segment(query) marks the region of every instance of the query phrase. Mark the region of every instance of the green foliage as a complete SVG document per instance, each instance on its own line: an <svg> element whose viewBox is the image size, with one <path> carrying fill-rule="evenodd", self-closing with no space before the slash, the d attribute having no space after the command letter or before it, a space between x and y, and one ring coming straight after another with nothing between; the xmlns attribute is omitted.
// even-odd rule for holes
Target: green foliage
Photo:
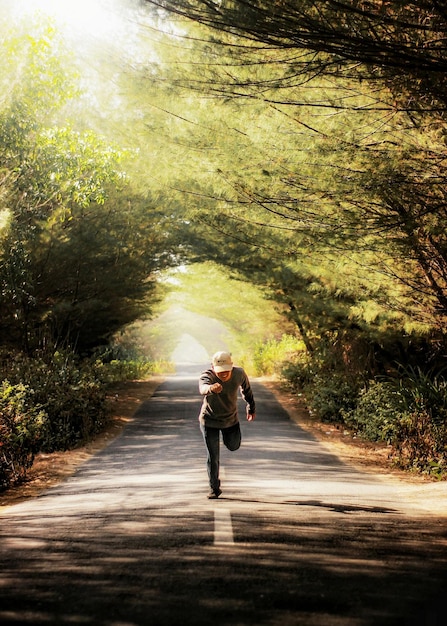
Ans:
<svg viewBox="0 0 447 626"><path fill-rule="evenodd" d="M422 413L428 413L434 425L442 427L447 421L447 380L445 374L446 370L439 370L433 369L425 370L419 365L415 366L407 365L399 366L397 379L392 379L391 384L393 384L397 392L401 397L407 411L418 411Z"/></svg>
<svg viewBox="0 0 447 626"><path fill-rule="evenodd" d="M292 391L304 394L310 414L317 420L336 423L368 440L388 443L395 460L401 467L426 473L438 478L445 478L447 471L447 382L441 369L425 370L418 366L400 367L393 376L381 376L366 380L359 361L357 374L340 361L337 366L321 353L317 355L297 355L292 363L283 368L282 374Z"/></svg>
<svg viewBox="0 0 447 626"><path fill-rule="evenodd" d="M359 391L358 382L353 380L347 379L343 373L334 372L330 374L317 374L306 391L306 399L310 414L324 422L331 422L338 423L343 422L343 415L354 407L356 403Z"/></svg>
<svg viewBox="0 0 447 626"><path fill-rule="evenodd" d="M32 465L36 453L71 449L90 440L107 425L109 417L109 406L107 400L107 390L110 383L147 378L152 375L166 373L171 367L169 363L145 361L123 361L115 360L105 363L99 359L94 362L90 360L79 361L71 354L59 352L49 357L30 357L8 354L3 357L3 376L8 372L8 379L4 379L0 386L0 489L5 488L25 478L27 471Z"/></svg>
<svg viewBox="0 0 447 626"><path fill-rule="evenodd" d="M7 380L3 380L0 386L0 490L23 479L33 462L35 454L39 450L43 438L46 416L44 409L38 403L33 390L27 385L22 383L12 384Z"/></svg>
<svg viewBox="0 0 447 626"><path fill-rule="evenodd" d="M211 259L236 271L247 280L267 288L296 324L309 347L329 330L355 328L359 335L380 337L380 333L426 332L443 326L447 309L445 252L446 184L444 153L445 108L428 106L430 89L443 87L433 64L431 78L409 79L413 70L395 72L401 60L398 51L413 41L412 53L431 64L432 58L419 46L431 30L436 40L437 19L443 25L446 17L436 8L436 21L421 2L408 8L392 2L385 10L360 11L329 2L321 14L312 0L298 8L247 2L255 23L245 16L239 21L240 4L228 3L217 12L206 3L195 4L194 17L206 14L205 23L229 19L235 30L250 33L239 47L237 36L230 36L225 27L218 33L202 29L192 45L190 38L171 52L163 77L166 85L164 110L172 111L173 117L165 123L165 133L171 132L182 147L171 184L179 193L184 240L194 258ZM327 29L340 34L335 63L327 65L322 50L334 41L331 35L313 55L299 38L290 36L292 23L302 24L308 18L321 34ZM352 50L346 23L352 24L362 48L356 68L342 56ZM386 57L394 49L398 57L385 68L383 55L378 68L371 63L370 36ZM398 24L405 14L415 19L407 40ZM428 30L420 30L416 25L425 14ZM289 54L290 46L299 48L299 58ZM377 27L385 35L383 40L372 35ZM362 64L362 50L369 60ZM185 105L188 96L194 107ZM213 107L206 106L214 95ZM186 97L174 99L179 92Z"/></svg>
<svg viewBox="0 0 447 626"><path fill-rule="evenodd" d="M4 24L0 24L2 31L2 65L0 69L0 80L2 97L1 109L8 112L8 131L5 135L2 127L0 131L3 147L12 150L26 138L30 130L56 112L70 99L79 92L74 80L77 76L73 68L72 60L54 26L46 20L35 21L32 27L24 21L6 29ZM5 118L0 114L0 120Z"/></svg>
<svg viewBox="0 0 447 626"><path fill-rule="evenodd" d="M292 392L298 393L311 384L312 380L314 379L316 367L315 367L312 359L308 353L303 353L297 358L296 354L289 362L283 364L283 366L280 372L284 383L290 388Z"/></svg>
<svg viewBox="0 0 447 626"><path fill-rule="evenodd" d="M391 384L395 393L400 397L403 407L400 423L393 442L396 449L396 454L398 461L403 467L416 469L440 477L447 473L447 382L444 371L425 370L419 366L415 367L406 366L400 368L399 376L391 380Z"/></svg>
<svg viewBox="0 0 447 626"><path fill-rule="evenodd" d="M173 363L163 361L139 360L128 360L114 359L107 362L95 361L95 371L101 380L108 384L116 382L135 380L142 380L146 379L152 375L159 375L173 372Z"/></svg>
<svg viewBox="0 0 447 626"><path fill-rule="evenodd" d="M407 414L405 405L402 397L391 384L372 380L368 386L361 389L355 406L349 410L342 411L341 416L348 427L371 441L384 441L388 443L396 443L401 423Z"/></svg>
<svg viewBox="0 0 447 626"><path fill-rule="evenodd" d="M290 363L291 359L295 359L297 353L305 351L305 347L302 341L291 335L284 334L279 340L271 339L255 344L252 352L251 359L254 369L256 375L268 376L274 374L280 374L285 364Z"/></svg>
<svg viewBox="0 0 447 626"><path fill-rule="evenodd" d="M46 388L42 388L41 395L45 402L44 406L47 412L47 420L41 449L47 452L70 449L81 443L85 443L102 430L107 422L107 414L105 389L102 383L92 378L90 371L86 374L75 369L68 374L59 377L58 373L53 373L47 381Z"/></svg>
<svg viewBox="0 0 447 626"><path fill-rule="evenodd" d="M166 297L154 309L153 319L137 322L115 336L113 342L121 359L147 358L153 361L169 361L184 335L192 337L206 354L205 359L224 346L231 351L240 364L244 363L254 372L253 357L255 347L271 340L273 345L294 328L282 317L281 312L272 300L266 297L263 289L242 280L237 273L231 272L213 263L195 263L165 272L160 280Z"/></svg>
<svg viewBox="0 0 447 626"><path fill-rule="evenodd" d="M400 427L394 442L396 453L396 460L401 467L432 475L438 478L445 478L447 474L447 424L435 425L429 414L421 411L414 411L403 416L400 423Z"/></svg>
<svg viewBox="0 0 447 626"><path fill-rule="evenodd" d="M229 271L216 262L195 263L181 267L182 271L173 271L167 275L167 280L172 282L175 287L170 297L171 302L178 303L196 313L204 313L204 298L206 297L206 315L218 320L242 341L245 334L248 339L247 344L252 344L255 336L263 339L277 331L281 324L281 317L280 310L266 298L265 292L260 288L244 280L237 270Z"/></svg>
<svg viewBox="0 0 447 626"><path fill-rule="evenodd" d="M27 389L32 390L34 405L39 407L45 416L38 449L48 451L69 449L88 439L103 428L107 421L106 393L104 383L96 376L95 371L88 361L77 362L72 355L60 352L45 358L39 357L30 358L18 355L12 358L7 364L8 379L16 383L20 381Z"/></svg>
<svg viewBox="0 0 447 626"><path fill-rule="evenodd" d="M149 197L134 193L122 168L122 159L127 155L109 144L91 131L77 132L68 123L55 127L58 107L74 92L73 77L64 73L55 56L54 32L50 30L42 38L12 37L7 46L9 63L4 66L5 81L15 63L20 63L23 74L33 80L25 84L20 80L10 80L11 88L0 107L0 213L2 220L0 247L0 314L3 320L0 342L32 354L35 350L68 347L84 354L109 341L119 329L149 312L156 297L156 272L176 262L174 241L165 225L168 220ZM53 107L47 107L48 92L52 93ZM40 67L48 60L45 71ZM27 48L32 44L33 55ZM19 47L23 38L26 45Z"/></svg>

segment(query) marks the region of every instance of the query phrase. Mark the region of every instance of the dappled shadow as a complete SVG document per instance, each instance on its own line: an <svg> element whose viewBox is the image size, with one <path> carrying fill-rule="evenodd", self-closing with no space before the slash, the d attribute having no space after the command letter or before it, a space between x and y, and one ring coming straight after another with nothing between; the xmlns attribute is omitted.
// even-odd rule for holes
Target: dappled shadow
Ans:
<svg viewBox="0 0 447 626"><path fill-rule="evenodd" d="M385 515L386 514L400 515L401 514L397 509L393 508L378 506L358 505L324 502L319 500L286 501L272 500L268 500L264 498L250 498L226 496L224 495L219 498L219 501L264 504L273 504L278 507L283 506L288 506L317 507L344 514L353 513L364 513Z"/></svg>
<svg viewBox="0 0 447 626"><path fill-rule="evenodd" d="M181 494L186 491L199 497L207 491L204 447L198 423L198 417L201 401L195 381L180 377L171 377L159 386L152 398L142 403L125 429L110 445L85 464L65 483L45 492L38 500L41 507L50 506L55 511L61 507L87 507L89 511L98 510L105 506L112 508L133 506L137 508L158 497L163 504L182 499ZM243 438L241 449L232 454L222 446L223 486L225 497L282 503L287 502L322 502L331 507L341 507L344 511L377 507L381 510L396 510L396 489L377 478L360 472L345 464L321 445L314 437L293 422L271 393L255 382L254 386L258 403L257 420L252 423L241 420ZM242 416L245 406L241 403Z"/></svg>
<svg viewBox="0 0 447 626"><path fill-rule="evenodd" d="M361 624L365 626L441 624L441 609L445 608L444 587L447 570L445 550L445 533L435 521L400 520L398 525L381 517L372 522L368 516L337 524L338 514L322 519L288 517L279 521L274 515L242 512L233 513L235 546L217 547L212 544L213 509L177 516L148 507L129 516L127 512L116 512L81 519L75 515L68 515L47 531L44 518L38 522L18 518L13 533L2 527L0 548L2 592L0 619L1 624L57 624L68 623L113 626L118 624L170 626L183 624L194 626L238 624L264 626L288 624L306 625Z"/></svg>
<svg viewBox="0 0 447 626"><path fill-rule="evenodd" d="M349 468L290 420L273 396L256 384L258 415L256 423L243 422L243 445L237 453L222 452L224 493L219 501L208 501L204 448L197 419L201 400L195 383L187 377L175 376L167 379L147 402L143 402L123 432L110 445L79 468L72 477L33 500L8 508L0 528L0 624L90 624L96 626L174 626L178 625L317 626L434 625L444 607L444 586L447 573L445 520L408 518L399 509L395 491L382 481ZM232 520L234 545L213 545L216 507L226 507Z"/></svg>
<svg viewBox="0 0 447 626"><path fill-rule="evenodd" d="M397 510L386 507L361 505L362 506L348 505L340 503L335 504L324 502L317 500L310 500L306 501L290 502L286 503L298 506L321 507L335 512L346 513L354 513L363 512L375 514L382 514L397 513Z"/></svg>

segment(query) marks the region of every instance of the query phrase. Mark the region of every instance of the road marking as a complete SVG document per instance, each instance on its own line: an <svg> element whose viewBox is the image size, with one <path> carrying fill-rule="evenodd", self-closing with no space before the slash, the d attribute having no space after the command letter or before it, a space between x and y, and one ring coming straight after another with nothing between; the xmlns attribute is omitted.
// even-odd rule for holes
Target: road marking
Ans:
<svg viewBox="0 0 447 626"><path fill-rule="evenodd" d="M234 544L233 530L230 510L226 508L221 508L220 503L215 509L214 523L215 521L214 530L214 545L224 545Z"/></svg>

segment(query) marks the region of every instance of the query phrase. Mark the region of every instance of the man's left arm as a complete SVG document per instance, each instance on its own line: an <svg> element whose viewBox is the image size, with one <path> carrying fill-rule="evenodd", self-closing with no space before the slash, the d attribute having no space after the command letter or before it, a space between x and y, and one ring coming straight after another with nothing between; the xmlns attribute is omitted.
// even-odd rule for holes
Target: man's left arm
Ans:
<svg viewBox="0 0 447 626"><path fill-rule="evenodd" d="M252 390L250 384L249 380L245 372L243 378L241 385L241 392L243 397L247 404L247 420L252 422L255 418L256 412L255 402Z"/></svg>

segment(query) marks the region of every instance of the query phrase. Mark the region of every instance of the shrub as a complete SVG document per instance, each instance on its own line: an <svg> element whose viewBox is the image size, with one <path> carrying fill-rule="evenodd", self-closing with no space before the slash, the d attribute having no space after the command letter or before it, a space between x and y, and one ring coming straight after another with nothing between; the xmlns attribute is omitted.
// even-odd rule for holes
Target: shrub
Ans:
<svg viewBox="0 0 447 626"><path fill-rule="evenodd" d="M388 383L371 381L368 386L363 388L360 392L355 406L350 410L343 412L344 421L348 426L371 441L385 441L389 443L396 439L402 417L405 412L405 406L401 395Z"/></svg>
<svg viewBox="0 0 447 626"><path fill-rule="evenodd" d="M280 373L284 364L296 359L304 349L304 345L302 341L291 335L284 334L280 340L272 339L257 344L254 349L252 359L256 375L267 375Z"/></svg>
<svg viewBox="0 0 447 626"><path fill-rule="evenodd" d="M394 385L402 397L407 409L411 411L416 411L428 414L435 425L441 426L446 423L447 415L447 381L444 377L443 372L436 373L430 371L426 372L419 367L407 367L401 369L398 379L390 379L390 384Z"/></svg>
<svg viewBox="0 0 447 626"><path fill-rule="evenodd" d="M310 413L316 418L326 422L342 423L344 412L348 411L355 407L359 389L359 383L353 376L349 376L346 372L339 372L326 368L324 360L319 356L311 356L307 353L301 353L296 359L283 366L282 375L286 382L295 393L300 392L304 393Z"/></svg>
<svg viewBox="0 0 447 626"><path fill-rule="evenodd" d="M434 423L429 414L416 411L405 415L401 421L400 428L395 441L395 456L400 466L407 469L415 469L441 478L447 470L447 445L446 428L439 429Z"/></svg>
<svg viewBox="0 0 447 626"><path fill-rule="evenodd" d="M87 377L80 375L76 380L64 381L63 387L57 384L57 377L54 377L42 392L46 397L44 405L48 415L42 445L42 450L47 451L64 450L72 448L81 443L89 440L95 434L101 431L107 423L106 394L104 385L96 380L91 380Z"/></svg>
<svg viewBox="0 0 447 626"><path fill-rule="evenodd" d="M127 360L114 359L108 362L104 362L98 359L95 363L94 369L97 376L103 381L107 383L119 382L131 380L142 380L153 374L160 374L174 371L174 366L171 362L161 361Z"/></svg>
<svg viewBox="0 0 447 626"><path fill-rule="evenodd" d="M99 361L92 365L87 361L79 362L70 354L59 352L48 357L28 358L22 355L3 355L2 366L4 380L0 388L0 487L5 488L24 478L34 459L35 454L40 451L49 452L70 449L90 439L104 428L108 419L106 396L107 384L117 381L146 378L157 371L166 371L171 364L145 361L115 361L105 364Z"/></svg>
<svg viewBox="0 0 447 626"><path fill-rule="evenodd" d="M36 453L41 445L42 435L46 419L46 414L42 407L36 404L34 394L31 389L22 383L13 386L9 381L3 380L0 386L0 488L4 488L23 479L26 475L27 470L31 467Z"/></svg>
<svg viewBox="0 0 447 626"><path fill-rule="evenodd" d="M50 358L27 358L21 356L9 361L9 377L16 384L21 382L32 391L35 404L45 412L46 418L43 426L40 449L47 452L69 449L88 439L103 428L107 420L106 388L104 383L96 376L95 372L88 362L77 363L71 354L57 353Z"/></svg>
<svg viewBox="0 0 447 626"><path fill-rule="evenodd" d="M391 383L402 398L404 410L394 442L397 458L400 465L406 468L414 468L441 478L447 470L447 382L442 372L425 371L419 367L413 368L401 368L401 375Z"/></svg>
<svg viewBox="0 0 447 626"><path fill-rule="evenodd" d="M343 374L334 373L323 375L317 374L309 387L305 388L306 398L310 411L319 419L325 422L330 422L339 423L344 421L344 415L355 407L359 391L357 382L353 379L347 379Z"/></svg>
<svg viewBox="0 0 447 626"><path fill-rule="evenodd" d="M307 353L300 353L290 360L283 363L280 372L285 383L295 392L302 392L305 387L311 384L315 377L317 370L315 363L309 356Z"/></svg>
<svg viewBox="0 0 447 626"><path fill-rule="evenodd" d="M343 414L346 424L368 439L374 441L384 441L392 444L394 457L398 464L405 469L415 469L441 478L447 469L447 387L445 381L439 376L432 376L417 368L406 371L400 377L371 382L360 393L356 406Z"/></svg>
<svg viewBox="0 0 447 626"><path fill-rule="evenodd" d="M42 444L42 450L47 452L70 449L81 443L89 440L95 434L101 431L107 423L106 389L104 383L96 377L92 369L86 364L79 366L69 360L55 359L52 363L35 370L32 382L39 391L36 395L44 408L48 417L46 421Z"/></svg>
<svg viewBox="0 0 447 626"><path fill-rule="evenodd" d="M384 377L367 380L368 370L362 371L346 367L346 359L335 360L333 352L322 347L312 355L299 353L284 366L281 373L293 392L303 392L311 414L322 421L341 423L371 441L383 441L392 445L395 458L401 467L415 469L442 478L447 476L447 380L443 371L427 371L420 367L400 366L394 377Z"/></svg>

